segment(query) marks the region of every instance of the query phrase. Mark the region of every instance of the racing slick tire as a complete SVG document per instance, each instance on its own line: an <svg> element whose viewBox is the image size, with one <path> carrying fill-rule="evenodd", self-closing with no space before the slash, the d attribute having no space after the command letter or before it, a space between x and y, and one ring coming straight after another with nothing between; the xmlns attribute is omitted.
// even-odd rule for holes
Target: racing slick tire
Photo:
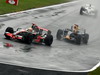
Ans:
<svg viewBox="0 0 100 75"><path fill-rule="evenodd" d="M89 35L90 34L84 34L83 43L86 44L88 43Z"/></svg>
<svg viewBox="0 0 100 75"><path fill-rule="evenodd" d="M82 6L80 10L80 15L83 15L83 12L84 8Z"/></svg>
<svg viewBox="0 0 100 75"><path fill-rule="evenodd" d="M31 44L33 40L33 36L32 33L27 33L23 35L22 40L24 42L28 44Z"/></svg>
<svg viewBox="0 0 100 75"><path fill-rule="evenodd" d="M49 35L51 35L51 31L49 29L47 33Z"/></svg>
<svg viewBox="0 0 100 75"><path fill-rule="evenodd" d="M81 35L77 35L76 38L76 44L80 45L82 40L80 39L82 39Z"/></svg>
<svg viewBox="0 0 100 75"><path fill-rule="evenodd" d="M59 40L63 39L62 38L63 32L64 31L60 29L57 31L56 38Z"/></svg>
<svg viewBox="0 0 100 75"><path fill-rule="evenodd" d="M53 41L53 36L51 35L47 35L45 39L44 40L45 45L50 46L51 46L51 45Z"/></svg>
<svg viewBox="0 0 100 75"><path fill-rule="evenodd" d="M14 33L14 29L11 27L7 27L5 31L5 32Z"/></svg>
<svg viewBox="0 0 100 75"><path fill-rule="evenodd" d="M11 39L11 37L6 35L6 32L13 33L14 33L14 31L12 27L7 27L5 31L5 34L4 34L7 39Z"/></svg>

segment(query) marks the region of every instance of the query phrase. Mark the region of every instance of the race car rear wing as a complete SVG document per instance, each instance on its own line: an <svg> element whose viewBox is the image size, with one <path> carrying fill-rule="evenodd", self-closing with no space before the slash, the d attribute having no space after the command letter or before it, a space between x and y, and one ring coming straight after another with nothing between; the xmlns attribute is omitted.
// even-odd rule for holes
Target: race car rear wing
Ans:
<svg viewBox="0 0 100 75"><path fill-rule="evenodd" d="M48 31L50 30L37 26L36 24L32 23L32 28L37 27L38 29L42 29L44 31Z"/></svg>

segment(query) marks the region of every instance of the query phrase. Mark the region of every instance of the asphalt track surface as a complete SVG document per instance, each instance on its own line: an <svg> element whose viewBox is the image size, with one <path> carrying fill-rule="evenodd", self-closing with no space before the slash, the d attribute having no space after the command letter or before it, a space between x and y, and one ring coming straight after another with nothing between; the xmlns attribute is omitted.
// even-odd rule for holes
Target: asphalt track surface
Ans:
<svg viewBox="0 0 100 75"><path fill-rule="evenodd" d="M100 27L99 23L100 17L98 12L98 16L96 18L88 16L83 16L79 15L79 11L81 6L87 3L90 3L96 6L98 10L99 11L98 7L100 2L100 0L85 0L83 1L77 2L71 5L66 5L59 7L44 9L34 11L20 14L5 16L0 17L0 57L0 63L3 63L8 64L21 66L35 68L51 70L62 71L82 71L89 70L95 66L100 60ZM54 40L52 46L50 47L43 45L33 44L29 45L16 41L12 41L5 39L4 35L3 35L6 28L9 26L13 27L16 31L17 28L29 28L33 22L40 26L51 30L54 37ZM90 35L89 42L87 45L81 44L83 45L78 45L71 43L63 41L59 41L56 39L56 35L57 31L60 27L62 29L66 28L70 28L73 24L77 24L80 25L81 28L85 28L89 34ZM13 44L13 47L7 48L3 46L4 45L2 44L7 42Z"/></svg>

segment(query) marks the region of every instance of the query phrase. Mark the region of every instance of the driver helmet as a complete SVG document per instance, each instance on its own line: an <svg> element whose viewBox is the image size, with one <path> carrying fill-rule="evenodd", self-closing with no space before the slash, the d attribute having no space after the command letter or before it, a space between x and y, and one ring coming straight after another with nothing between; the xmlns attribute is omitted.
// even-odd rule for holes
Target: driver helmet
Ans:
<svg viewBox="0 0 100 75"><path fill-rule="evenodd" d="M28 28L27 30L28 32L32 32L34 30L32 28Z"/></svg>
<svg viewBox="0 0 100 75"><path fill-rule="evenodd" d="M73 28L73 32L76 33L78 32L79 28L80 27L76 24L74 24Z"/></svg>
<svg viewBox="0 0 100 75"><path fill-rule="evenodd" d="M79 26L76 24L74 24L74 29L78 29Z"/></svg>

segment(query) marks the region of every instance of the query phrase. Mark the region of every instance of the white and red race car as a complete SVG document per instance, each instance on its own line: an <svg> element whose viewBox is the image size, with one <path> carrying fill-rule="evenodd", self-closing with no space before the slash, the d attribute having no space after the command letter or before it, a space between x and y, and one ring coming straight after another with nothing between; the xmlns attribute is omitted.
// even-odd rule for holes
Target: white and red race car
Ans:
<svg viewBox="0 0 100 75"><path fill-rule="evenodd" d="M18 28L15 32L14 29L11 27L7 27L7 28L4 33L4 34L7 39L14 40L18 40L28 44L31 44L32 42L35 43L43 43L48 46L52 46L51 45L53 41L53 36L51 35L51 31L47 29L40 27L35 24L32 24L32 28L31 26L32 31L31 32L27 29ZM44 32L46 33L43 33Z"/></svg>

